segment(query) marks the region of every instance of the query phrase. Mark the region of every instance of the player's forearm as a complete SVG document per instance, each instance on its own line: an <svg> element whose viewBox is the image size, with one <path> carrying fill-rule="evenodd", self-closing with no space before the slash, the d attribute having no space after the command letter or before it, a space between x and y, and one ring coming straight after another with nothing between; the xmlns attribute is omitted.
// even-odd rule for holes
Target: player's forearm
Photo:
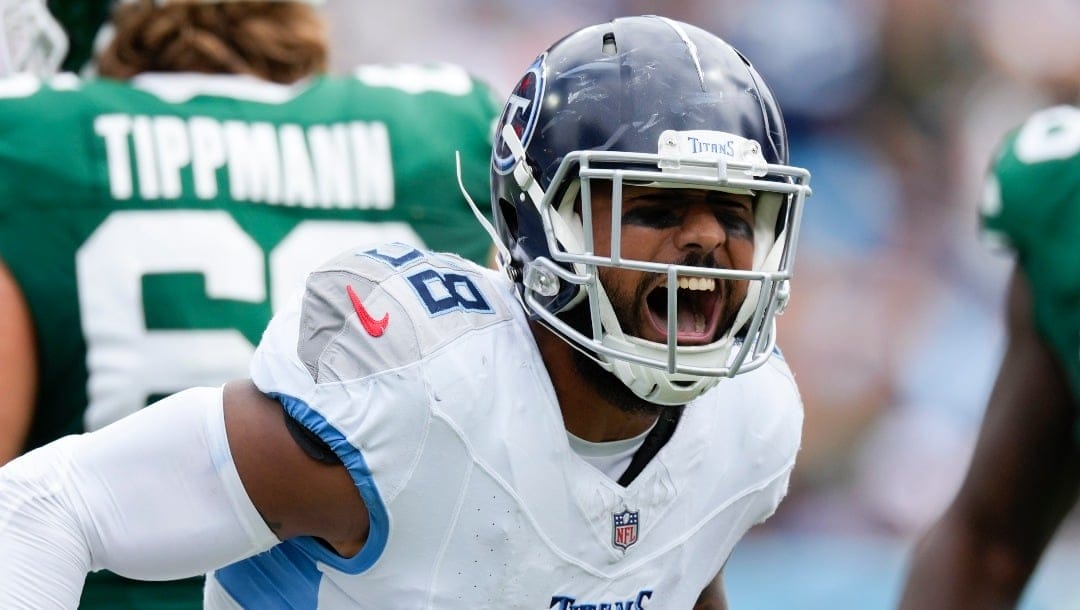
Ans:
<svg viewBox="0 0 1080 610"><path fill-rule="evenodd" d="M220 389L201 389L180 393L95 433L63 439L16 460L0 471L0 608L74 608L87 570L108 569L136 579L161 580L196 575L264 550L277 542L247 498L233 464L224 431Z"/></svg>
<svg viewBox="0 0 1080 610"><path fill-rule="evenodd" d="M37 388L37 357L33 326L29 310L19 286L10 272L0 259L0 364L0 387L5 388L0 398L0 467L24 451L33 413Z"/></svg>
<svg viewBox="0 0 1080 610"><path fill-rule="evenodd" d="M990 610L1004 610L1014 608L1031 569L1026 563L1018 561L1015 554L978 544L972 534L963 532L961 528L941 522L920 542L914 553L898 610L957 610L975 608Z"/></svg>

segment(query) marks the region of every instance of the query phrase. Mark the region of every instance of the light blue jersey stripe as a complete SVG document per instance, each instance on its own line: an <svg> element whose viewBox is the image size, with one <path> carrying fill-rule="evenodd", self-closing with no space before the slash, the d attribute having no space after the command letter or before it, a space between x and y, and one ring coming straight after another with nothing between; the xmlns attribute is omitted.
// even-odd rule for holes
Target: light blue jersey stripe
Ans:
<svg viewBox="0 0 1080 610"><path fill-rule="evenodd" d="M270 395L282 403L288 415L315 433L329 445L348 469L368 509L370 523L367 541L360 553L349 559L341 557L312 537L303 537L290 539L263 553L216 571L215 577L224 589L244 608L275 609L317 609L318 591L322 575L316 563L323 563L339 571L353 575L361 573L371 567L384 551L388 534L388 514L362 453L348 442L344 435L304 402L294 397L274 393Z"/></svg>
<svg viewBox="0 0 1080 610"><path fill-rule="evenodd" d="M294 541L287 541L263 553L215 571L214 577L225 591L244 608L266 610L315 610L317 606L319 584L322 576L313 560L295 545Z"/></svg>

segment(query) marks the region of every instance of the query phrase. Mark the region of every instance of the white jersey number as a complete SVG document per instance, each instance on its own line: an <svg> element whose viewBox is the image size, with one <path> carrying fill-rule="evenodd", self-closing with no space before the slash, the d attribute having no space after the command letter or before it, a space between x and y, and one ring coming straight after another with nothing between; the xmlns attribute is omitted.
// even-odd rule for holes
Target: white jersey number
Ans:
<svg viewBox="0 0 1080 610"><path fill-rule="evenodd" d="M306 221L300 223L268 254L225 211L115 211L91 236L76 254L77 280L81 322L87 346L88 404L84 422L87 430L95 430L143 407L150 396L175 392L192 386L220 384L232 378L245 377L254 346L237 329L147 330L142 291L142 278L148 274L199 273L205 278L206 298L259 303L270 297L271 308L276 311L290 293L299 288L307 273L320 263L352 246L393 240L422 247L422 240L408 224L399 222L373 223L338 221Z"/></svg>
<svg viewBox="0 0 1080 610"><path fill-rule="evenodd" d="M1039 112L1031 116L1020 129L1013 148L1016 159L1028 165L1065 159L1080 154L1080 108L1072 106L1057 106ZM986 178L980 203L980 212L987 217L995 217L1002 212L1002 200L1000 186L997 176L991 172ZM981 233L983 241L992 249L1011 250L1007 238L1003 233L983 227Z"/></svg>
<svg viewBox="0 0 1080 610"><path fill-rule="evenodd" d="M1068 158L1080 154L1080 108L1072 106L1058 106L1035 114L1023 126L1017 138L1015 149L1017 158L1024 163L1030 164Z"/></svg>

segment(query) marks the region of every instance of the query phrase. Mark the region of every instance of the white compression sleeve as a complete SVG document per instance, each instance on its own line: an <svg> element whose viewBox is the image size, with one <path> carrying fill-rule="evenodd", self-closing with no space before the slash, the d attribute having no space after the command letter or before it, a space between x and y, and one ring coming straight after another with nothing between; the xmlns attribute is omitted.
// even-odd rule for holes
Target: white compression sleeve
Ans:
<svg viewBox="0 0 1080 610"><path fill-rule="evenodd" d="M76 608L86 571L106 568L134 579L161 580L200 574L270 548L278 542L244 492L227 444L220 388L200 388L181 392L97 432L63 439L20 457L0 470L0 608Z"/></svg>

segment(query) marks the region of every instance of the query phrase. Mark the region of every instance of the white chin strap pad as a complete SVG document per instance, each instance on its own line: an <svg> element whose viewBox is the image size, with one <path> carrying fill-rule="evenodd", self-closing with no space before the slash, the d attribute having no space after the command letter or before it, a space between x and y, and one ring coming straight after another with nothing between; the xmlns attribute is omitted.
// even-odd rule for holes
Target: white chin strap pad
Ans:
<svg viewBox="0 0 1080 610"><path fill-rule="evenodd" d="M608 356L597 354L599 360L606 370L610 371L636 395L652 403L669 406L686 404L718 383L719 377L694 376L668 372L662 369ZM622 330L606 292L601 287L596 298L604 331L602 341L605 346L619 351L648 357L660 362L667 362L668 346L626 335ZM685 349L679 354L679 363L706 366L710 363L716 367L716 360L726 360L732 344L731 338L726 337L708 346L708 351Z"/></svg>
<svg viewBox="0 0 1080 610"><path fill-rule="evenodd" d="M773 272L778 270L785 246L787 233L786 227L777 237L775 233L776 224L785 196L778 193L764 192L759 195L756 205L754 236L755 241L753 267L756 270ZM743 327L751 318L759 302L761 282L751 281L744 301L737 314L730 333L733 334Z"/></svg>

